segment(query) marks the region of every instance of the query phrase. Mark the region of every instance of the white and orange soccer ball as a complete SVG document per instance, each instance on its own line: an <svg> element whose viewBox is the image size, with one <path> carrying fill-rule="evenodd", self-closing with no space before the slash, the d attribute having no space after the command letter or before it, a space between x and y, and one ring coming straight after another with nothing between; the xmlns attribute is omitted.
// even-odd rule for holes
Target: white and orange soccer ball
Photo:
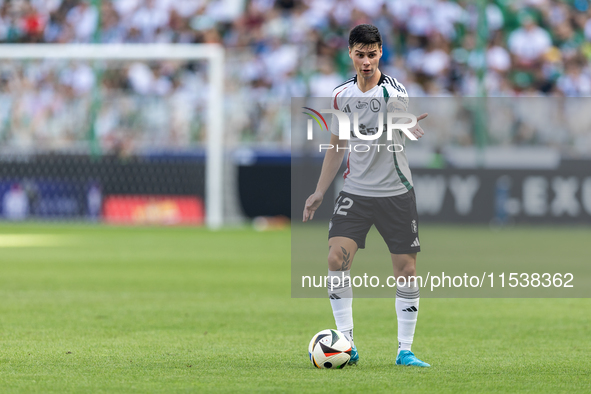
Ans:
<svg viewBox="0 0 591 394"><path fill-rule="evenodd" d="M316 334L310 342L308 350L310 359L314 366L321 369L325 368L330 369L341 369L345 367L350 359L352 349L349 340L339 331L331 329L326 329Z"/></svg>

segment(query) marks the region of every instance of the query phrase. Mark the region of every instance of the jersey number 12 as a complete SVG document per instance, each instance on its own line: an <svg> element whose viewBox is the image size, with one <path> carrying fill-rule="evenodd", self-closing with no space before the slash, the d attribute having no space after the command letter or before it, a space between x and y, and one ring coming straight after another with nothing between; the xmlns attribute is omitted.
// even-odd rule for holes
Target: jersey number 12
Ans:
<svg viewBox="0 0 591 394"><path fill-rule="evenodd" d="M346 210L352 207L353 203L354 203L353 200L347 197L343 198L340 196L337 201L334 209L333 214L343 215L346 216L347 214Z"/></svg>

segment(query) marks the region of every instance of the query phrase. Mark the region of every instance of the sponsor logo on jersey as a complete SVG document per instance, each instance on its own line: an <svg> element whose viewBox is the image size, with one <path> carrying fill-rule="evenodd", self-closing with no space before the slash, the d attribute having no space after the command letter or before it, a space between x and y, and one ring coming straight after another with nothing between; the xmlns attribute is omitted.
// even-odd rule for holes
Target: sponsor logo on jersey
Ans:
<svg viewBox="0 0 591 394"><path fill-rule="evenodd" d="M363 135L373 135L377 133L378 131L378 127L375 127L367 128L365 124L360 124L359 127L359 133Z"/></svg>
<svg viewBox="0 0 591 394"><path fill-rule="evenodd" d="M357 105L356 106L357 109L364 109L368 107L368 103L366 102L358 101Z"/></svg>
<svg viewBox="0 0 591 394"><path fill-rule="evenodd" d="M349 104L348 104L344 107L343 112L346 113L351 113L351 110Z"/></svg>

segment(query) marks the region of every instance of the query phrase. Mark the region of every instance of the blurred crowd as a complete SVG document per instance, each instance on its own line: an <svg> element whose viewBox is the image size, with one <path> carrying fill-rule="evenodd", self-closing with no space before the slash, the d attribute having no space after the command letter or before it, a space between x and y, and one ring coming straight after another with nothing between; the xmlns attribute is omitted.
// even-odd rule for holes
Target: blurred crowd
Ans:
<svg viewBox="0 0 591 394"><path fill-rule="evenodd" d="M0 152L10 152L13 147L25 150L65 150L81 152L88 152L89 141L96 141L100 146L100 151L125 154L160 149L178 149L187 148L202 139L208 92L204 69L206 64L199 62L169 61L147 62L102 62L98 65L79 60L36 60L32 61L0 61Z"/></svg>
<svg viewBox="0 0 591 394"><path fill-rule="evenodd" d="M404 83L411 97L489 96L512 97L591 96L591 11L588 0L498 0L483 2L461 0L154 0L0 0L0 42L12 43L222 43L227 49L226 107L229 143L281 143L289 146L289 103L292 96L328 97L334 87L353 74L347 52L348 31L359 23L372 23L380 29L384 43L381 70ZM105 149L134 149L134 145L156 143L161 146L180 147L202 140L205 134L200 115L206 104L207 81L202 63L161 62L152 64L132 63L98 72L90 63L70 62L65 65L46 61L28 64L3 62L0 71L0 100L5 103L0 109L0 138L3 144L14 141L68 144L94 135ZM489 136L488 141L497 144L556 144L557 137L548 138L534 127L528 137L510 132ZM578 135L565 127L559 140L561 145L576 146ZM476 142L471 134L449 142L468 146ZM93 92L96 84L102 101L93 111Z"/></svg>

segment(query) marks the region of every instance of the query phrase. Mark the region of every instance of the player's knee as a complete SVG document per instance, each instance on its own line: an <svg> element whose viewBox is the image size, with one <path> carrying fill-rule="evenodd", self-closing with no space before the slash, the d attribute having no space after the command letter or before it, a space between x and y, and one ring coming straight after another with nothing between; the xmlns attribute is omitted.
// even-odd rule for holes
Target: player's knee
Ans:
<svg viewBox="0 0 591 394"><path fill-rule="evenodd" d="M400 269L398 276L404 277L407 278L416 276L416 268L414 264L409 264Z"/></svg>
<svg viewBox="0 0 591 394"><path fill-rule="evenodd" d="M342 264L341 264L343 260L342 252L335 251L331 250L329 253L327 260L328 262L328 266L329 270L336 270L340 269Z"/></svg>
<svg viewBox="0 0 591 394"><path fill-rule="evenodd" d="M416 260L410 255L406 255L404 256L400 256L395 263L395 269L397 277L403 277L407 278L412 276L416 276Z"/></svg>

